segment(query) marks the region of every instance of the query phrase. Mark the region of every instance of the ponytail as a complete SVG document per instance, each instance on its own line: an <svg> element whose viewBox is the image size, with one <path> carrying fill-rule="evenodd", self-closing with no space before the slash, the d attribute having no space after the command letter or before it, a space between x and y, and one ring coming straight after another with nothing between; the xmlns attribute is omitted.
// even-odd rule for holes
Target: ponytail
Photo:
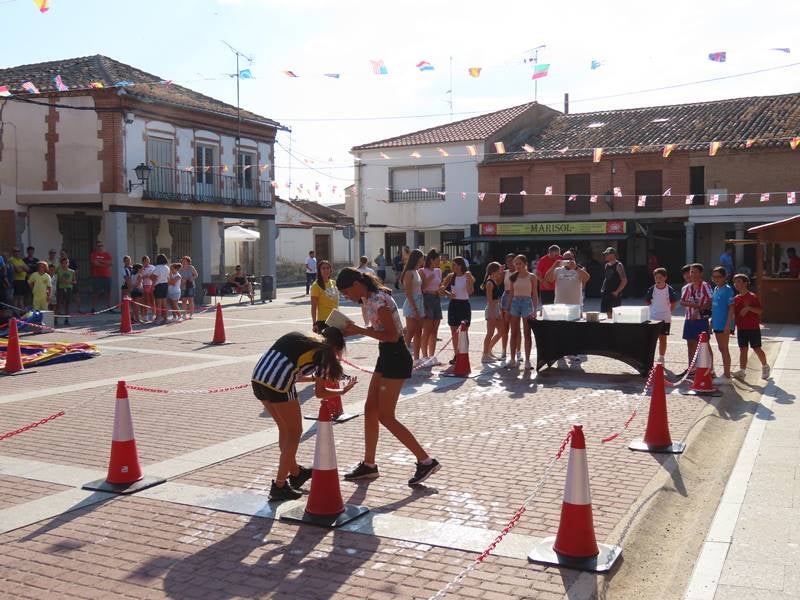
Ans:
<svg viewBox="0 0 800 600"><path fill-rule="evenodd" d="M383 283L377 276L367 272L362 272L352 267L345 267L339 271L336 281L336 286L339 290L343 290L347 289L357 282L362 283L370 293L381 291L391 294L391 290L383 284Z"/></svg>
<svg viewBox="0 0 800 600"><path fill-rule="evenodd" d="M491 262L487 267L484 279L480 287L481 290L485 290L486 283L488 282L492 275L502 269L501 265L497 262Z"/></svg>

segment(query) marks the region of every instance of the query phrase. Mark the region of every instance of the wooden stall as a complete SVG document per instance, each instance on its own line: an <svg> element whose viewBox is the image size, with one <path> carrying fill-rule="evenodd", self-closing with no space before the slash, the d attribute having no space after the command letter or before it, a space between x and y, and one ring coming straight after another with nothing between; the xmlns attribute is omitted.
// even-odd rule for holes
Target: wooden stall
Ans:
<svg viewBox="0 0 800 600"><path fill-rule="evenodd" d="M782 267L781 257L787 248L793 247L800 253L800 214L786 219L750 228L748 232L757 235L756 258L756 278L759 294L764 310L762 317L762 322L781 323L800 323L800 277L789 277Z"/></svg>

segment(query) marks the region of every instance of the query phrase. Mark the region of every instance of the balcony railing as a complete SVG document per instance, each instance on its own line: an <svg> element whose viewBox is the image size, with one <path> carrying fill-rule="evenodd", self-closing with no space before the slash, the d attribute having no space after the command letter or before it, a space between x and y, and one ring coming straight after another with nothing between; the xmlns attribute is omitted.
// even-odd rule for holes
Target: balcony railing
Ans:
<svg viewBox="0 0 800 600"><path fill-rule="evenodd" d="M434 188L411 189L405 190L392 190L390 194L391 202L406 202L444 200L444 196L437 193L446 191L443 187L436 187Z"/></svg>
<svg viewBox="0 0 800 600"><path fill-rule="evenodd" d="M268 208L272 206L271 186L269 181L243 178L211 172L197 172L157 166L152 168L143 192L143 198L151 200L163 200L196 203L219 204L235 206Z"/></svg>

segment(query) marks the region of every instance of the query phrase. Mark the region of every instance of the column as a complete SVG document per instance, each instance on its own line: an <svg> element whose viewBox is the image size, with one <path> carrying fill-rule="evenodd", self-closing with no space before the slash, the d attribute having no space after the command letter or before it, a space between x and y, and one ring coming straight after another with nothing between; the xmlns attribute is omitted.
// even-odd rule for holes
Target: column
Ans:
<svg viewBox="0 0 800 600"><path fill-rule="evenodd" d="M260 239L257 243L258 253L258 258L257 263L261 269L258 275L268 275L272 277L273 283L272 295L267 297L275 300L277 286L276 249L276 242L277 232L276 223L274 215L269 215L268 218L258 220L257 223L258 230L261 235Z"/></svg>
<svg viewBox="0 0 800 600"><path fill-rule="evenodd" d="M220 246L219 257L219 267L218 274L224 278L226 271L226 267L225 260L226 262L225 251L225 238L224 234L225 230L225 222L221 219L218 223L218 238Z"/></svg>
<svg viewBox="0 0 800 600"><path fill-rule="evenodd" d="M685 240L686 262L688 264L695 262L695 224L688 220L685 224Z"/></svg>
<svg viewBox="0 0 800 600"><path fill-rule="evenodd" d="M121 301L122 271L122 259L128 252L127 212L113 212L106 210L103 214L102 230L106 251L111 254L113 262L111 273L111 303L115 304Z"/></svg>
<svg viewBox="0 0 800 600"><path fill-rule="evenodd" d="M192 263L198 272L199 277L195 287L195 295L196 301L201 302L203 297L203 291L202 282L212 282L212 241L214 237L212 218L205 216L192 216L191 235L191 251Z"/></svg>
<svg viewBox="0 0 800 600"><path fill-rule="evenodd" d="M412 250L416 248L416 231L412 229L405 232L406 236L406 241L405 245L412 249Z"/></svg>
<svg viewBox="0 0 800 600"><path fill-rule="evenodd" d="M735 268L742 266L744 262L744 244L735 244ZM740 240L745 239L745 229L743 223L735 223L735 239Z"/></svg>

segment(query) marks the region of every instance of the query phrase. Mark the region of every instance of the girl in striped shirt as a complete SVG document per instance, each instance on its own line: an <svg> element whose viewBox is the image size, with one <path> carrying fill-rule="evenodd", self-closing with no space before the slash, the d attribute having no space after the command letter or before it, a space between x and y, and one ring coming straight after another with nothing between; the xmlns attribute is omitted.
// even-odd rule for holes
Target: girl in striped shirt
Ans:
<svg viewBox="0 0 800 600"><path fill-rule="evenodd" d="M269 501L296 499L302 495L299 489L311 476L312 470L299 465L295 459L302 432L302 418L295 383L299 381L315 381L315 396L322 398L338 396L350 390L357 383L357 378L351 378L340 388L326 387L326 380L340 381L343 374L340 359L345 347L342 331L329 326L321 335L293 332L280 337L259 360L254 369L251 379L253 391L278 426L280 455L277 476L272 482Z"/></svg>

